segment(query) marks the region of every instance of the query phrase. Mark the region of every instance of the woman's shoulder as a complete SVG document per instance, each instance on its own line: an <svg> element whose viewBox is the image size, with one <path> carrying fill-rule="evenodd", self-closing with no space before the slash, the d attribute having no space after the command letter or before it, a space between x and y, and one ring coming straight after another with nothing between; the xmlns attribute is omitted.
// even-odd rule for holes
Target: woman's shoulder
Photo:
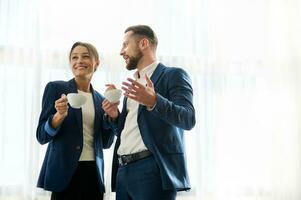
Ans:
<svg viewBox="0 0 301 200"><path fill-rule="evenodd" d="M70 81L57 80L55 81L51 81L47 83L46 88L51 90L52 89L57 90L68 88L70 85L71 84Z"/></svg>
<svg viewBox="0 0 301 200"><path fill-rule="evenodd" d="M57 81L52 81L48 82L48 84L55 85L61 86L60 85L62 86L69 85L71 80L69 81L59 80L55 80Z"/></svg>

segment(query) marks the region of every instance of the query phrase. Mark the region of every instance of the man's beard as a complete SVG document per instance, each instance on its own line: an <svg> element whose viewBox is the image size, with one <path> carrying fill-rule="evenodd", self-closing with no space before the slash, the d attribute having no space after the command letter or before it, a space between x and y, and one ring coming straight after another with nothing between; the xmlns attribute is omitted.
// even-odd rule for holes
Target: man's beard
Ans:
<svg viewBox="0 0 301 200"><path fill-rule="evenodd" d="M129 70L133 70L137 68L138 63L142 57L143 55L141 51L138 51L137 55L136 53L136 56L129 57L129 62L126 66L127 69Z"/></svg>

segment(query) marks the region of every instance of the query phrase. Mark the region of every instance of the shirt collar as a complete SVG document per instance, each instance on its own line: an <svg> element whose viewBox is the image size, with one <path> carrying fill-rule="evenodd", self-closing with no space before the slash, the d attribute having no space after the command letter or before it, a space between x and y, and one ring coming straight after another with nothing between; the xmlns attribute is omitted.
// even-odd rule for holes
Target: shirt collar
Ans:
<svg viewBox="0 0 301 200"><path fill-rule="evenodd" d="M138 69L134 74L135 79L137 79L144 78L145 74L150 78L150 77L155 70L157 66L159 63L160 62L156 61L154 62L141 70L139 73Z"/></svg>

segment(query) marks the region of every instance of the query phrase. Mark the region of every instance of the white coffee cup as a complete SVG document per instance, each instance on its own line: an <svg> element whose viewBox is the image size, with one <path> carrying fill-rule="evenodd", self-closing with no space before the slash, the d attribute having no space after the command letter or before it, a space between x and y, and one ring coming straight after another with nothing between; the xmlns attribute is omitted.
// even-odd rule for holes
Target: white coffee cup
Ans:
<svg viewBox="0 0 301 200"><path fill-rule="evenodd" d="M105 91L104 96L109 102L114 103L118 102L120 99L122 94L122 90L120 89L112 89Z"/></svg>
<svg viewBox="0 0 301 200"><path fill-rule="evenodd" d="M86 97L81 94L75 93L69 93L68 95L67 93L67 97L68 103L69 103L71 107L76 108L82 108L80 107L84 105L86 101Z"/></svg>

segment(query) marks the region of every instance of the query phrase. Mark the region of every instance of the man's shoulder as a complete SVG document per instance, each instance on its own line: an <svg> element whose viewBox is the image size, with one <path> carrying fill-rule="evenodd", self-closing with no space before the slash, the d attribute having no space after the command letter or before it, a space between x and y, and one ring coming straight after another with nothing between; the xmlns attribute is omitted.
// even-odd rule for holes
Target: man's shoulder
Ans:
<svg viewBox="0 0 301 200"><path fill-rule="evenodd" d="M179 67L171 66L167 66L161 63L159 63L158 67L160 67L165 74L168 75L184 74L188 74L187 73L183 68Z"/></svg>

